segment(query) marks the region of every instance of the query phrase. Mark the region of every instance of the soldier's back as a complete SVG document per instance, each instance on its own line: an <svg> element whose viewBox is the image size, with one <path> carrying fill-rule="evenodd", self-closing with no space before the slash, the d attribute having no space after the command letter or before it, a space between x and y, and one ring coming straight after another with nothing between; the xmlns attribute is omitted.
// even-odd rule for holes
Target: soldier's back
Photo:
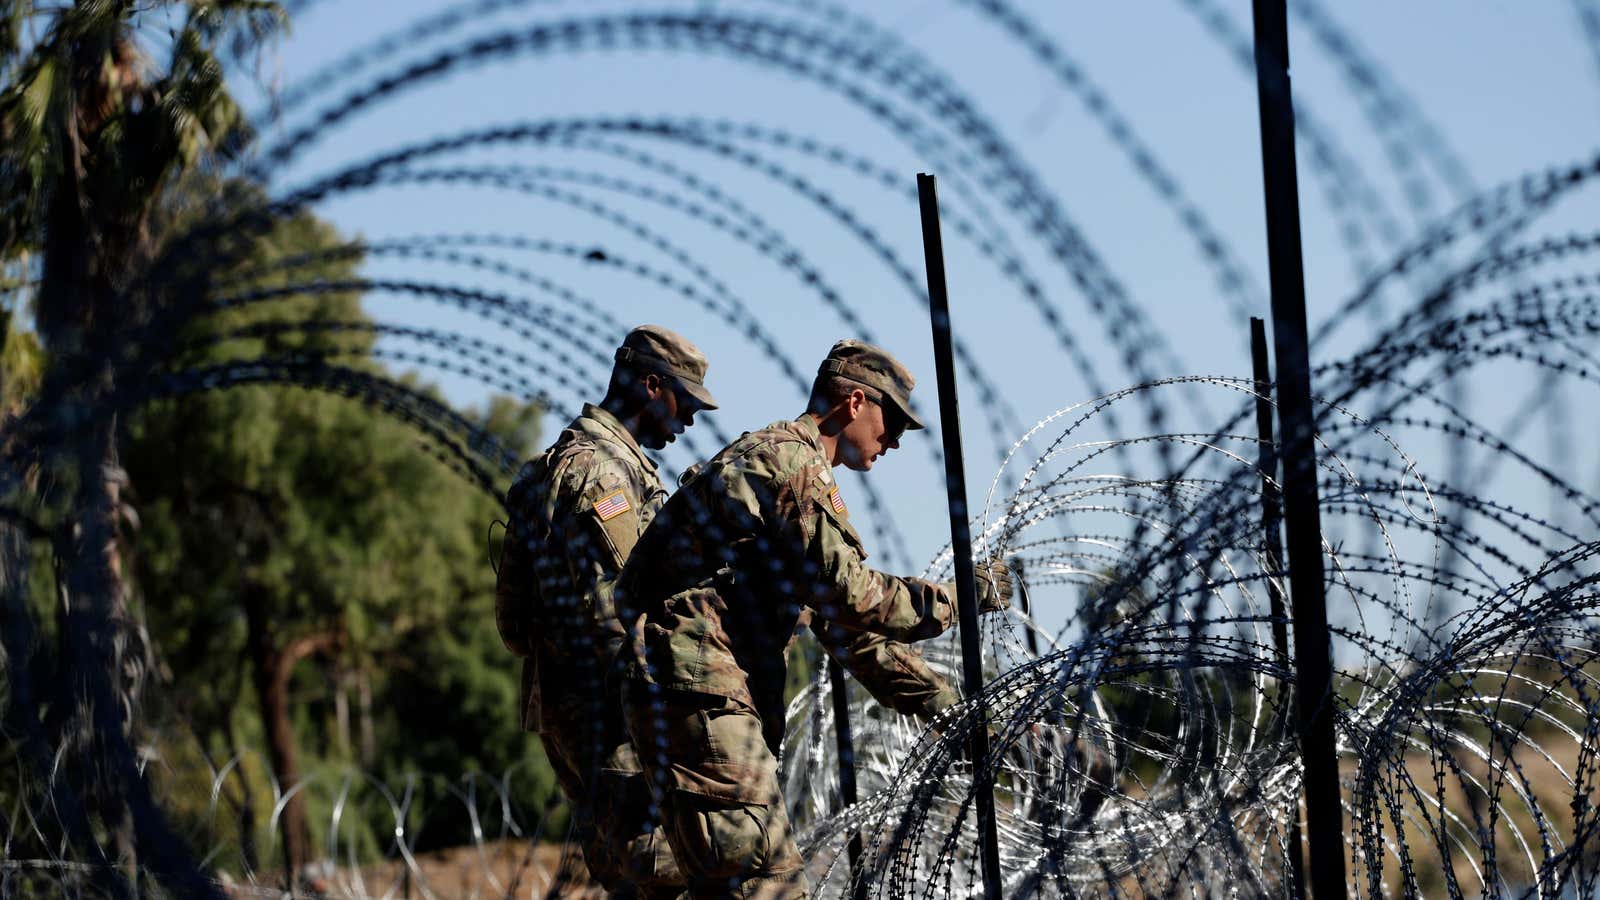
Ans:
<svg viewBox="0 0 1600 900"><path fill-rule="evenodd" d="M518 589L499 592L499 619L509 647L532 656L536 644L549 663L607 661L620 644L621 631L611 599L613 581L643 528L667 497L652 464L609 412L588 405L544 452L524 465L506 496L511 521L506 540L505 566L522 566L526 575L502 575L502 581L527 582Z"/></svg>
<svg viewBox="0 0 1600 900"><path fill-rule="evenodd" d="M693 467L641 537L618 582L633 600L646 603L714 575L721 568L736 566L749 541L764 539L763 530L784 516L789 501L782 484L804 468L824 460L797 421L783 420L741 435L707 461ZM782 552L769 541L767 551Z"/></svg>

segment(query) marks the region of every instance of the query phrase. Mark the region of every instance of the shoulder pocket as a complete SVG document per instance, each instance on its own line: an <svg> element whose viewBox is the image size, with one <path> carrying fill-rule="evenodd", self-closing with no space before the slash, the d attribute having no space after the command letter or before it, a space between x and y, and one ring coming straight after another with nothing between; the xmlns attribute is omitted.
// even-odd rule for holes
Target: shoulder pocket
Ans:
<svg viewBox="0 0 1600 900"><path fill-rule="evenodd" d="M603 491L599 497L588 504L587 515L592 518L605 542L615 556L616 563L619 568L626 560L637 542L639 534L639 512L636 499L629 496L625 488L618 487Z"/></svg>
<svg viewBox="0 0 1600 900"><path fill-rule="evenodd" d="M845 538L846 543L854 547L864 560L868 555L861 537L845 515L836 510L827 490L813 497L813 504L819 511L820 517L819 522L826 522Z"/></svg>

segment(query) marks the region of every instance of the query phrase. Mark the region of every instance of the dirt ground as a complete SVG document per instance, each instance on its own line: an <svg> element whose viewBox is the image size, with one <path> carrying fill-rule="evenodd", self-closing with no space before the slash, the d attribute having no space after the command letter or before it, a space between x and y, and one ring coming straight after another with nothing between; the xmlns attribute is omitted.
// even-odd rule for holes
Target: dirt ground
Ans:
<svg viewBox="0 0 1600 900"><path fill-rule="evenodd" d="M600 900L605 893L591 883L577 850L564 854L561 844L536 844L512 839L444 849L416 856L416 871L398 860L351 869L343 868L307 880L307 889L296 893L295 897L334 900L365 900L370 897L397 900L481 900L492 898L542 898L551 894L552 884L560 883L556 897ZM239 885L232 888L234 896L255 896L261 892ZM270 896L281 897L281 892L272 891ZM259 884L272 883L270 876Z"/></svg>

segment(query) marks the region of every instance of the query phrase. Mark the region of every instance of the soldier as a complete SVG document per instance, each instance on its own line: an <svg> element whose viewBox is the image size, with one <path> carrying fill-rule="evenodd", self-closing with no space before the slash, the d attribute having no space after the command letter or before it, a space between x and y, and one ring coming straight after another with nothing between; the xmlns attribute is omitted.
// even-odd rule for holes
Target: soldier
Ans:
<svg viewBox="0 0 1600 900"><path fill-rule="evenodd" d="M866 553L831 471L837 465L865 472L911 428L923 428L908 402L915 379L883 349L853 340L833 346L816 377L806 414L742 436L688 476L641 538L617 583L617 601L630 631L625 653L624 709L630 735L659 799L665 834L694 897L806 896L803 862L793 842L776 776L784 725L785 650L798 629L809 624L821 641L883 705L903 713L929 718L956 701L954 690L906 643L939 635L956 619L954 585L890 575L863 566ZM979 598L984 612L1007 608L1012 587L1005 565L991 560L979 565Z"/></svg>
<svg viewBox="0 0 1600 900"><path fill-rule="evenodd" d="M641 448L661 449L692 423L697 411L717 407L704 382L708 362L693 344L668 329L646 324L629 332L618 351L607 394L599 406L587 405L550 448L524 466L506 497L510 517L497 584L497 625L506 647L524 659L521 695L521 724L539 735L570 807L590 873L615 896L668 897L681 893L683 881L659 832L650 827L650 796L627 738L618 704L606 690L607 677L625 636L612 604L613 582L638 538L667 497L654 465Z"/></svg>

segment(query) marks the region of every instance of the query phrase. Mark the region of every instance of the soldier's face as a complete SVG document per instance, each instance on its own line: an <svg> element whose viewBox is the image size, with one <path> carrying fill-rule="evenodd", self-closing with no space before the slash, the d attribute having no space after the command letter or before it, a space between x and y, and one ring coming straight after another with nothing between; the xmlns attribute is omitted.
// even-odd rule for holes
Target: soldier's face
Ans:
<svg viewBox="0 0 1600 900"><path fill-rule="evenodd" d="M648 449L659 450L675 440L677 436L693 424L693 418L700 408L697 402L681 392L667 379L662 379L652 375L646 381L646 392L650 398L641 421L643 433L639 437L640 443Z"/></svg>
<svg viewBox="0 0 1600 900"><path fill-rule="evenodd" d="M900 417L877 402L865 401L851 404L856 414L840 433L839 450L840 462L852 470L869 471L878 458L899 446L899 440L905 429L905 423L898 421Z"/></svg>

